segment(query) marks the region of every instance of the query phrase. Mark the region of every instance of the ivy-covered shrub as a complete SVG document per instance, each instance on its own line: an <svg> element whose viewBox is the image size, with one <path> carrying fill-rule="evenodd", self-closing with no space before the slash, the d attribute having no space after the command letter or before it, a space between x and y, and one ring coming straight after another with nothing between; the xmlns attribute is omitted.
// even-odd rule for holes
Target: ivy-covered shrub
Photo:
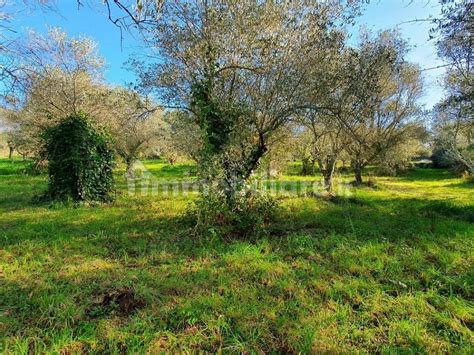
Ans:
<svg viewBox="0 0 474 355"><path fill-rule="evenodd" d="M81 113L70 116L57 125L47 130L44 135L45 145L45 155L48 161L48 167L49 181L47 197L56 200L72 200L76 202L85 201L108 201L113 188L113 178L114 156L110 146L110 140L107 134L95 130L85 115Z"/></svg>

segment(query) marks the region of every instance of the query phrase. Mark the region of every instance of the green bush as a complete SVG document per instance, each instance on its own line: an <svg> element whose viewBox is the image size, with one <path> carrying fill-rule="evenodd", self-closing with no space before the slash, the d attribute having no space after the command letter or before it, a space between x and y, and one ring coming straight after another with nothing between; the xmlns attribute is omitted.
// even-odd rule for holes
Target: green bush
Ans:
<svg viewBox="0 0 474 355"><path fill-rule="evenodd" d="M113 188L113 178L114 156L110 148L109 137L104 133L96 131L92 126L84 114L75 114L65 119L57 125L47 130L44 135L45 145L45 155L48 161L48 167L49 181L47 197L56 200L91 201L110 201L110 194Z"/></svg>
<svg viewBox="0 0 474 355"><path fill-rule="evenodd" d="M231 238L246 238L262 236L268 234L268 226L271 219L275 214L277 206L275 200L270 197L262 195L254 191L241 191L230 204L221 193L213 192L200 197L195 203L188 213L195 224L195 231L200 235L208 235Z"/></svg>
<svg viewBox="0 0 474 355"><path fill-rule="evenodd" d="M464 171L462 174L462 176L463 180L467 183L474 184L474 175L470 174L468 171Z"/></svg>

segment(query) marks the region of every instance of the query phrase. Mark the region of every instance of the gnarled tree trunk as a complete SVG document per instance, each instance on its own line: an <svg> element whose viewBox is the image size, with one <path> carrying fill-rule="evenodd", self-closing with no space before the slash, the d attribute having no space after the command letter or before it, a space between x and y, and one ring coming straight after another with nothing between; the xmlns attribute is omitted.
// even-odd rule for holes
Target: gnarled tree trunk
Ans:
<svg viewBox="0 0 474 355"><path fill-rule="evenodd" d="M322 174L324 179L324 188L328 193L332 193L333 183L333 177L335 169L336 163L336 159L332 158L333 157L329 157L324 160L319 160L318 163Z"/></svg>
<svg viewBox="0 0 474 355"><path fill-rule="evenodd" d="M124 157L124 158L126 166L126 176L129 177L133 178L134 177L134 173L133 168L134 158L131 156L128 156Z"/></svg>
<svg viewBox="0 0 474 355"><path fill-rule="evenodd" d="M14 149L15 149L13 145L9 145L9 154L8 158L11 160L13 157Z"/></svg>
<svg viewBox="0 0 474 355"><path fill-rule="evenodd" d="M304 158L302 161L302 169L300 174L304 176L309 175L313 175L314 173L314 169L315 161L311 158Z"/></svg>
<svg viewBox="0 0 474 355"><path fill-rule="evenodd" d="M361 185L363 182L362 177L362 173L363 165L362 163L358 161L354 161L353 163L352 161L352 165L354 173L355 181L355 185Z"/></svg>
<svg viewBox="0 0 474 355"><path fill-rule="evenodd" d="M263 156L264 156L268 149L265 143L263 136L260 136L259 142L249 153L246 158L238 164L234 165L227 161L224 162L222 166L224 171L224 178L223 185L227 202L230 206L237 192L242 190L243 187L252 174L258 167Z"/></svg>

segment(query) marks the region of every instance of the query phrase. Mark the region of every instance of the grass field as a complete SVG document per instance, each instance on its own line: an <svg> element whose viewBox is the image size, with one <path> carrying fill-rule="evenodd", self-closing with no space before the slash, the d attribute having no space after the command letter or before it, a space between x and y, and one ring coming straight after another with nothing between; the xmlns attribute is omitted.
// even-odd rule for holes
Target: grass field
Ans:
<svg viewBox="0 0 474 355"><path fill-rule="evenodd" d="M46 188L46 177L24 175L25 163L2 159L0 165L0 353L139 353L211 351L236 352L441 352L472 353L474 338L474 187L442 170L420 169L400 177L380 177L377 188L362 187L352 191L352 196L331 201L315 197L280 197L279 217L270 225L270 236L250 241L224 239L217 235L206 238L193 236L191 225L182 217L193 196L128 196L123 178L118 176L117 198L113 203L94 207L40 204L33 201ZM193 167L188 165L168 166L162 162L145 163L155 177L164 181L193 178ZM283 180L295 180L296 176L283 176Z"/></svg>

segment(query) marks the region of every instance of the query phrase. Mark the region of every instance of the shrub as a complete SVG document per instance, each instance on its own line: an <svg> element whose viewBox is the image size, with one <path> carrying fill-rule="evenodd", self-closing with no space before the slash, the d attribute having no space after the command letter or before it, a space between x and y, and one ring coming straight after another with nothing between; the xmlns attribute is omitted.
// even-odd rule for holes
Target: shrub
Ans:
<svg viewBox="0 0 474 355"><path fill-rule="evenodd" d="M462 174L462 176L463 180L467 183L474 184L474 175L470 174L468 171L464 171Z"/></svg>
<svg viewBox="0 0 474 355"><path fill-rule="evenodd" d="M114 156L109 147L110 143L108 136L104 133L96 131L92 126L84 114L75 114L65 119L57 125L47 130L44 135L45 145L45 155L48 161L48 167L49 181L47 197L56 200L91 201L106 201L110 199L110 194L113 188L113 176Z"/></svg>
<svg viewBox="0 0 474 355"><path fill-rule="evenodd" d="M453 153L453 150L448 149L442 148L436 148L433 152L432 159L434 168L447 168L455 174L461 176L464 172L469 170L469 166L467 165L465 160L459 159L460 154Z"/></svg>
<svg viewBox="0 0 474 355"><path fill-rule="evenodd" d="M369 187L373 187L371 188L377 187L377 178L373 176L369 176L368 180L367 181L367 186Z"/></svg>
<svg viewBox="0 0 474 355"><path fill-rule="evenodd" d="M25 173L32 176L39 175L47 173L48 170L46 161L40 157L36 157L29 161L25 168Z"/></svg>
<svg viewBox="0 0 474 355"><path fill-rule="evenodd" d="M440 147L435 147L432 154L431 159L433 163L433 167L436 168L449 168L451 165L446 156L446 149L444 149Z"/></svg>
<svg viewBox="0 0 474 355"><path fill-rule="evenodd" d="M262 195L254 191L247 190L239 193L230 204L222 194L214 191L199 198L188 212L188 216L191 217L196 227L196 232L200 235L216 235L222 237L239 238L258 237L268 234L268 225L276 211L276 201L270 197Z"/></svg>
<svg viewBox="0 0 474 355"><path fill-rule="evenodd" d="M390 161L386 161L380 163L377 168L377 172L381 175L392 176L396 176L407 172L415 167L415 164L409 161L402 161L398 162Z"/></svg>

